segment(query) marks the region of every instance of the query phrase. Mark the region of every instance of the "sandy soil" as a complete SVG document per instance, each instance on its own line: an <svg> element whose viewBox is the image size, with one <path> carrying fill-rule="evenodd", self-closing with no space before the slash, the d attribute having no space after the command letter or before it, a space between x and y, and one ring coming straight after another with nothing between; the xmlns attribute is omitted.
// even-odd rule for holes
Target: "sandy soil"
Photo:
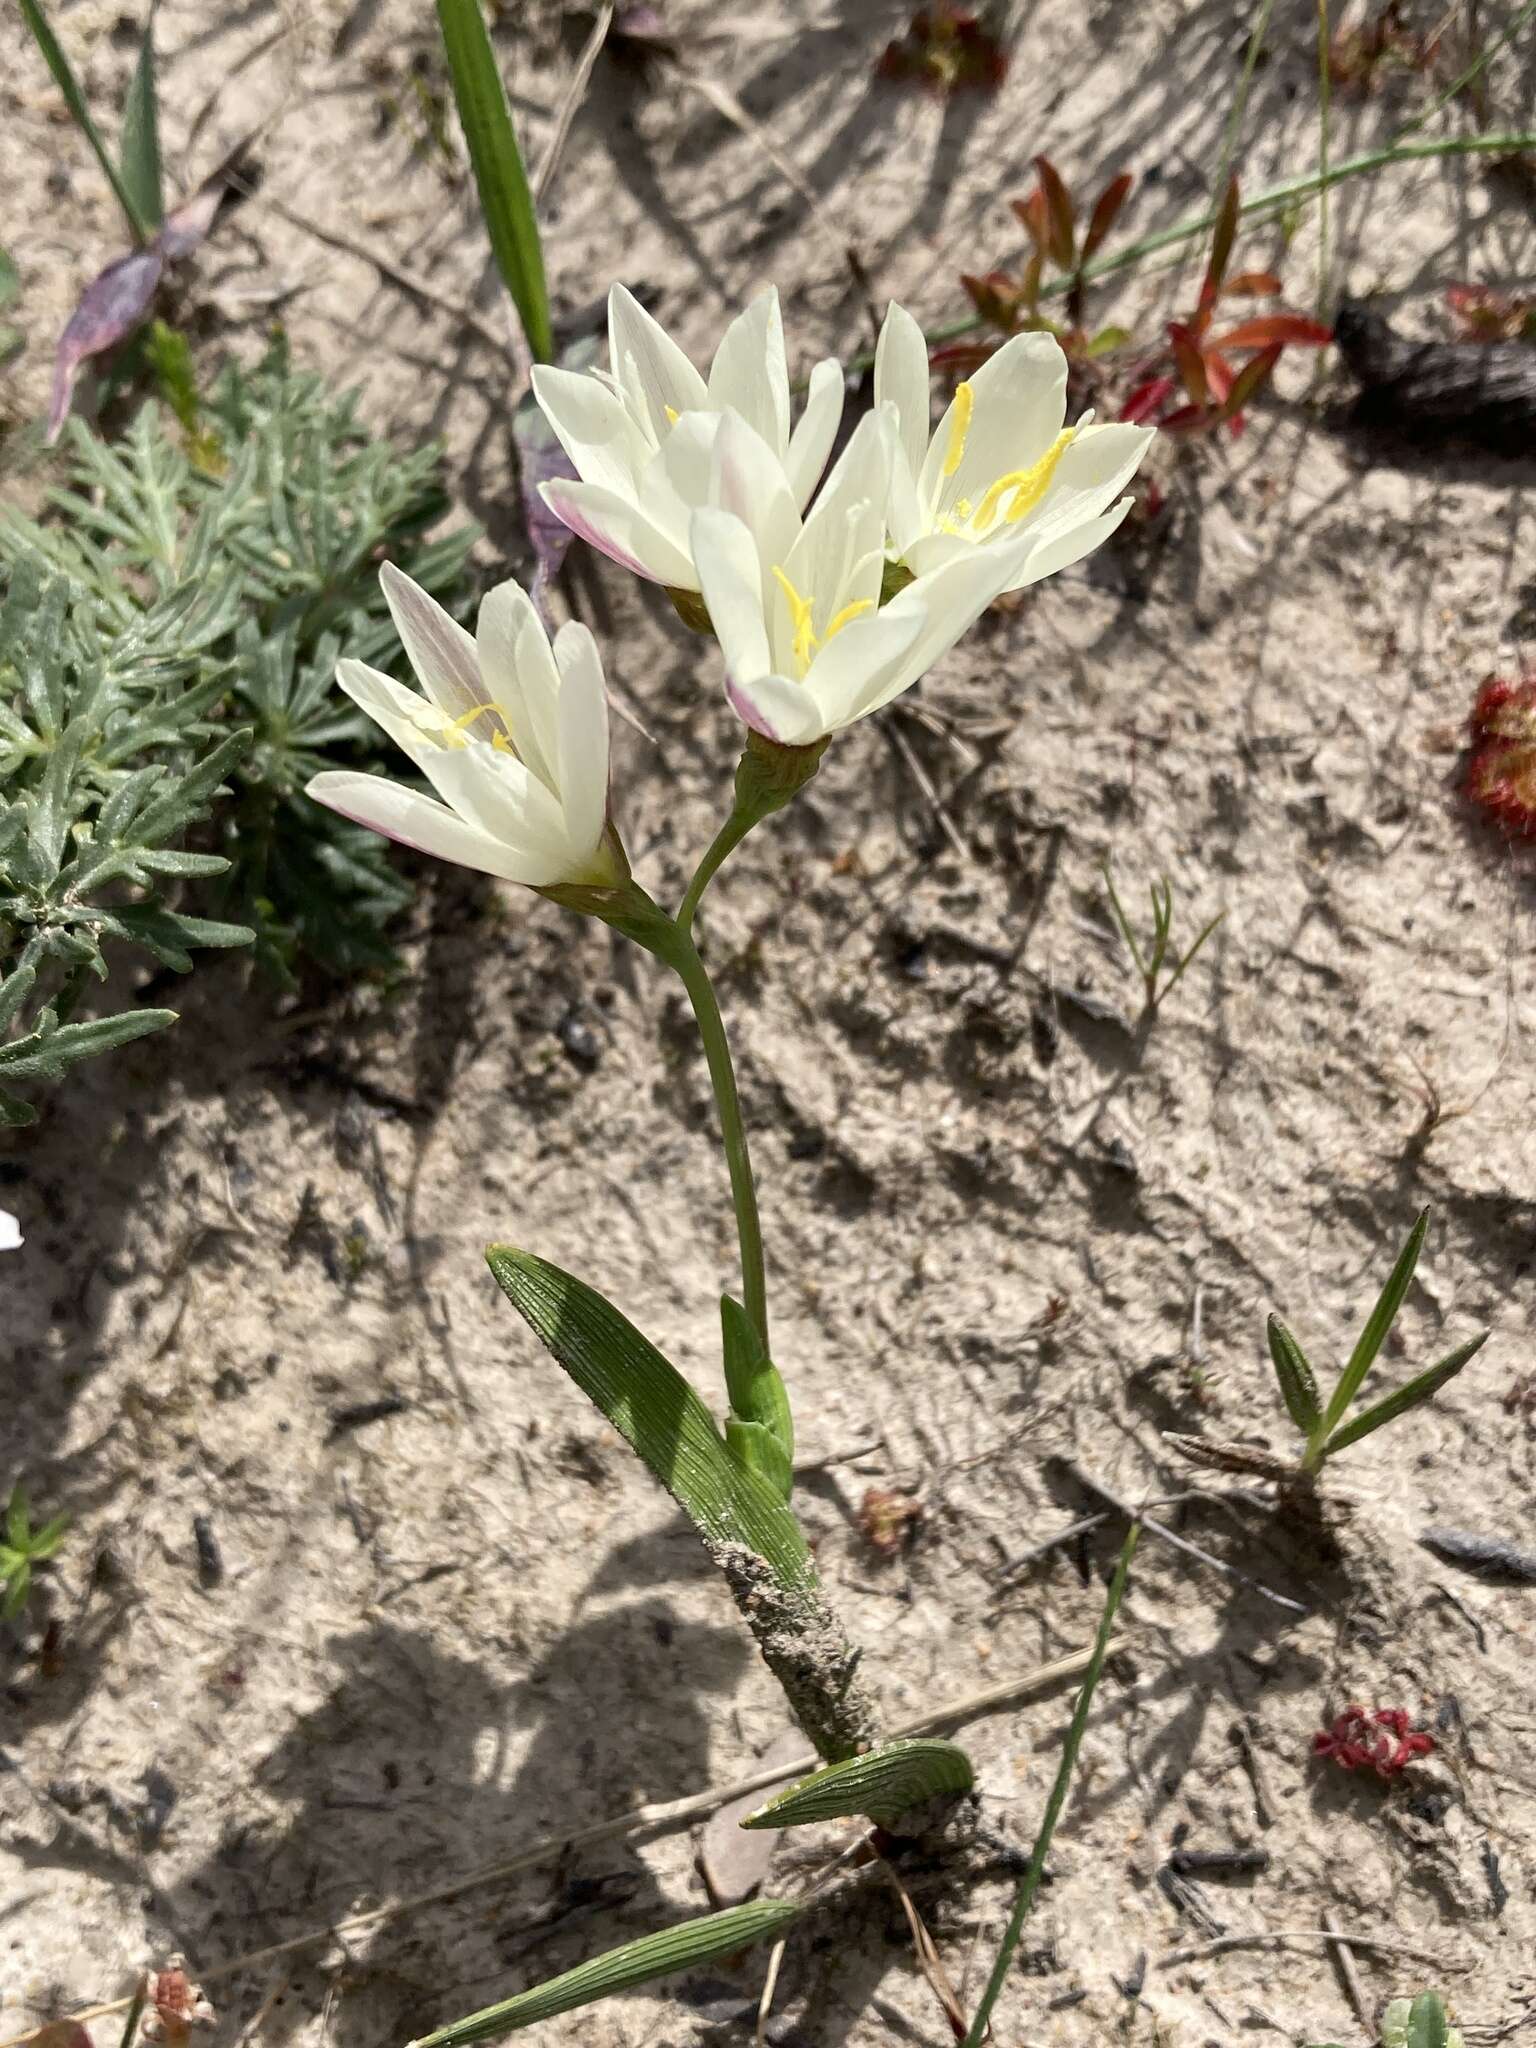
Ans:
<svg viewBox="0 0 1536 2048"><path fill-rule="evenodd" d="M1365 2040L1321 1951L1236 1948L1182 1965L1160 1959L1228 1935L1340 1925L1397 1946L1357 1956L1366 2001L1440 1981L1478 2043L1536 2025L1536 1590L1486 1585L1418 1547L1431 1521L1530 1542L1536 1421L1504 1400L1533 1367L1532 869L1471 826L1453 798L1458 727L1482 674L1514 659L1532 601L1530 469L1363 446L1331 426L1302 365L1238 445L1200 452L1169 479L1168 521L984 624L913 705L839 741L812 790L741 853L706 910L760 1162L780 1355L802 1418L804 1514L887 1713L898 1720L1087 1642L1119 1528L1008 1575L1005 1563L1091 1508L1066 1459L1128 1495L1187 1487L1164 1428L1283 1440L1261 1323L1278 1306L1322 1358L1345 1348L1415 1210L1434 1204L1431 1242L1386 1366L1401 1374L1488 1322L1494 1339L1422 1422L1373 1437L1338 1475L1343 1567L1321 1573L1268 1514L1198 1502L1167 1511L1184 1535L1305 1613L1148 1538L999 2040ZM2 1274L7 1350L1 1473L75 1521L46 1597L0 1649L0 2036L126 1990L134 1966L179 1947L210 1986L225 2042L396 2043L705 1901L687 1831L589 1849L294 1955L232 1972L231 1961L607 1816L740 1777L784 1726L777 1694L687 1531L500 1302L479 1255L488 1237L530 1245L596 1280L706 1389L732 1253L704 1070L660 970L544 904L426 875L403 986L276 1003L228 961L198 969L177 1031L87 1070L0 1162L29 1241ZM819 224L761 152L675 79L598 67L546 210L553 290L575 312L626 277L698 354L762 280L782 288L798 366L866 339L841 247L930 321L957 311L956 272L1017 253L1007 205L1041 146L1084 181L1133 168L1140 230L1200 204L1241 56L1247 9L1207 1L1017 8L1018 56L1000 97L944 106L871 80L902 10L851 0L839 8L671 9L695 61L731 86L825 204ZM270 198L423 271L449 297L501 318L465 180L434 145L430 12L398 0L217 7L170 0L160 13L169 162L187 180L260 120ZM279 316L302 356L362 383L375 420L445 434L488 569L521 564L504 361L257 201L202 258L209 349L252 349ZM737 734L700 646L618 571L578 560L572 591L652 742L624 728L618 788L630 853L654 889L676 892L721 812ZM1431 332L1444 283L1529 276L1536 244L1520 191L1465 161L1345 188L1333 208L1334 277ZM22 267L33 342L15 402L41 405L49 337L115 234L110 204L13 16L0 29L0 235ZM791 1943L770 2038L821 2044L948 2037L884 1895ZM1184 931L1223 908L1226 921L1149 1034L1104 915L1101 860L1130 887L1170 874ZM572 2044L739 2038L763 1965L757 1958L550 2025ZM1061 1689L965 1725L991 1819L1028 1838L1045 1797L1071 1701ZM1250 184L1314 161L1313 7L1280 0L1248 121ZM1348 1700L1405 1706L1441 1737L1437 1756L1390 1790L1313 1764L1312 1731ZM499 40L532 155L548 135L581 36L548 7L505 10ZM1175 1841L1267 1848L1270 1868L1178 1907L1155 1875ZM1007 1909L1001 1883L933 1908L951 1973L974 1995ZM112 105L132 62L109 5L54 9L95 95ZM927 1518L908 1556L882 1563L856 1526L868 1485L916 1494ZM1412 76L1337 114L1336 154L1381 138L1429 97ZM1101 310L1148 322L1181 280L1162 273ZM1509 126L1529 117L1529 73L1501 61L1491 90ZM1268 1793L1266 1825L1232 1728L1246 1716ZM1304 304L1317 250L1310 225L1284 260ZM337 1411L393 1395L393 1418L338 1431ZM208 1518L223 1581L202 1584L193 1517ZM957 852L900 749L942 793Z"/></svg>

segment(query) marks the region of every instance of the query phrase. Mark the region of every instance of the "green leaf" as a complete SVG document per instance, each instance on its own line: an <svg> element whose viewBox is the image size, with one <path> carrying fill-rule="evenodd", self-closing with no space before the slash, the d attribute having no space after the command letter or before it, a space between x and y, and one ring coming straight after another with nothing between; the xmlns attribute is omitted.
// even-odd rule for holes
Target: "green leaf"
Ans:
<svg viewBox="0 0 1536 2048"><path fill-rule="evenodd" d="M741 1821L742 1828L780 1828L860 1815L887 1826L940 1795L960 1795L970 1790L975 1776L967 1754L954 1743L936 1739L895 1740L861 1755L822 1768L780 1794Z"/></svg>
<svg viewBox="0 0 1536 2048"><path fill-rule="evenodd" d="M1353 1400L1375 1360L1406 1295L1427 1233L1430 1212L1427 1207L1420 1213L1367 1322L1331 1398L1322 1422L1325 1436L1333 1431Z"/></svg>
<svg viewBox="0 0 1536 2048"><path fill-rule="evenodd" d="M793 1456L794 1433L788 1393L762 1342L761 1335L742 1307L727 1295L721 1301L724 1372L733 1419L763 1425L776 1440L787 1466ZM784 1497L789 1497L787 1484Z"/></svg>
<svg viewBox="0 0 1536 2048"><path fill-rule="evenodd" d="M778 1498L789 1502L793 1487L793 1466L773 1432L766 1424L741 1421L733 1417L725 1423L724 1438L727 1452L739 1467L750 1470L763 1481Z"/></svg>
<svg viewBox="0 0 1536 2048"><path fill-rule="evenodd" d="M164 219L163 179L159 144L157 98L153 40L157 0L151 0L135 70L125 102L120 140L120 166L123 183L143 223L158 230Z"/></svg>
<svg viewBox="0 0 1536 2048"><path fill-rule="evenodd" d="M701 1917L638 1938L523 1993L459 2020L409 2044L409 2048L456 2048L502 2035L781 1935L805 1909L806 1901L760 1900Z"/></svg>
<svg viewBox="0 0 1536 2048"><path fill-rule="evenodd" d="M1125 346L1131 338L1130 330L1120 326L1108 325L1094 333L1087 345L1086 354L1090 359L1097 360Z"/></svg>
<svg viewBox="0 0 1536 2048"><path fill-rule="evenodd" d="M1430 1398L1462 1369L1481 1348L1491 1332L1484 1330L1455 1349L1439 1362L1341 1427L1326 1443L1324 1455L1330 1457Z"/></svg>
<svg viewBox="0 0 1536 2048"><path fill-rule="evenodd" d="M57 1080L70 1063L105 1052L175 1023L177 1013L162 1009L144 1009L40 1031L0 1047L0 1072L8 1083L20 1080Z"/></svg>
<svg viewBox="0 0 1536 2048"><path fill-rule="evenodd" d="M69 1516L60 1513L29 1538L28 1549L29 1557L34 1561L47 1559L55 1553L69 1525Z"/></svg>
<svg viewBox="0 0 1536 2048"><path fill-rule="evenodd" d="M500 75L478 0L437 0L438 15L455 97L470 156L489 239L500 272L517 308L530 349L537 362L553 360L554 347L540 238L533 203Z"/></svg>
<svg viewBox="0 0 1536 2048"><path fill-rule="evenodd" d="M30 1525L25 1491L18 1482L13 1488L7 1504L5 1521L6 1535L9 1545L20 1557L25 1555L30 1534Z"/></svg>
<svg viewBox="0 0 1536 2048"><path fill-rule="evenodd" d="M1427 1990L1414 1998L1409 2014L1407 2032L1407 2048L1447 2048L1450 2030L1443 2001L1437 1992Z"/></svg>
<svg viewBox="0 0 1536 2048"><path fill-rule="evenodd" d="M77 126L95 153L127 221L135 243L147 240L152 225L138 210L136 202L126 186L93 119L75 75L48 22L40 0L19 0L22 15L28 26Z"/></svg>
<svg viewBox="0 0 1536 2048"><path fill-rule="evenodd" d="M0 245L0 311L13 304L20 295L20 277L15 264L8 251Z"/></svg>
<svg viewBox="0 0 1536 2048"><path fill-rule="evenodd" d="M34 1106L0 1089L0 1129L10 1129L27 1127L38 1122L38 1114Z"/></svg>
<svg viewBox="0 0 1536 2048"><path fill-rule="evenodd" d="M499 1286L553 1356L690 1517L710 1546L743 1545L767 1562L785 1585L805 1588L815 1579L804 1537L791 1510L754 1471L734 1463L707 1408L685 1379L634 1326L596 1291L538 1256L507 1246L491 1246L486 1257Z"/></svg>
<svg viewBox="0 0 1536 2048"><path fill-rule="evenodd" d="M1321 1400L1312 1370L1297 1341L1277 1315L1271 1314L1267 1324L1269 1350L1284 1402L1292 1420L1302 1432L1309 1436L1321 1419Z"/></svg>
<svg viewBox="0 0 1536 2048"><path fill-rule="evenodd" d="M0 1603L0 1620L10 1621L16 1618L26 1604L30 1589L30 1567L24 1558L13 1567L7 1576L7 1589L4 1599Z"/></svg>

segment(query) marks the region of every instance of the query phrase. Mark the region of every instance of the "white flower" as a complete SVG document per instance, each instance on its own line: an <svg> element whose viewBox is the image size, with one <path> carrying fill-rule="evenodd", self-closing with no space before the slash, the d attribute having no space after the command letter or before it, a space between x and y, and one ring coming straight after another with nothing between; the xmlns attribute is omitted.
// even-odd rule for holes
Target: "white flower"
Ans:
<svg viewBox="0 0 1536 2048"><path fill-rule="evenodd" d="M0 1251L9 1251L19 1249L25 1241L16 1218L8 1212L0 1210Z"/></svg>
<svg viewBox="0 0 1536 2048"><path fill-rule="evenodd" d="M914 581L883 607L879 603L885 567L885 511L894 452L895 419L885 407L862 420L806 519L791 524L746 515L733 474L742 439L732 421L722 426L715 451L718 502L694 513L691 532L704 598L726 662L728 698L747 725L768 739L789 746L807 746L880 708L909 687L962 636L1017 573L1017 554L1012 548L970 548Z"/></svg>
<svg viewBox="0 0 1536 2048"><path fill-rule="evenodd" d="M438 794L434 798L378 775L327 771L310 780L308 794L340 813L404 844L479 871L539 888L574 882L608 887L624 879L623 861L607 825L608 729L603 673L595 642L584 625L567 623L551 644L526 593L512 580L492 590L482 602L474 638L402 572L386 564L380 582L424 696L355 660L338 664L340 686L406 753Z"/></svg>
<svg viewBox="0 0 1536 2048"><path fill-rule="evenodd" d="M725 330L707 380L623 285L614 285L609 296L610 373L581 374L541 365L532 374L537 399L581 479L541 484L544 501L567 527L636 573L676 589L699 590L691 553L689 517L708 502L714 437L724 414L735 413L754 432L761 465L803 510L821 476L841 418L844 376L834 359L818 362L811 374L805 408L793 431L783 329L777 291L766 290Z"/></svg>
<svg viewBox="0 0 1536 2048"><path fill-rule="evenodd" d="M1081 559L1114 532L1131 500L1115 502L1139 466L1155 430L1127 424L1093 424L1091 414L1065 427L1067 360L1053 337L1039 332L1012 337L959 386L937 429L930 438L929 359L922 331L909 313L892 302L879 337L875 368L875 402L894 405L900 425L889 507L890 553L918 576L978 548L1017 548L1026 535L1033 539L1009 588L1021 588Z"/></svg>

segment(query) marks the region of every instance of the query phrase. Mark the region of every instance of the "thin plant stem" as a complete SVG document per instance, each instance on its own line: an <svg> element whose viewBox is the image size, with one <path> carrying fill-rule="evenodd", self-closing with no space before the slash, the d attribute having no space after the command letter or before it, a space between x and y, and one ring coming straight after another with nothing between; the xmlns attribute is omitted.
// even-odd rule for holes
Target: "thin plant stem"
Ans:
<svg viewBox="0 0 1536 2048"><path fill-rule="evenodd" d="M1150 975L1132 927L1115 888L1107 861L1103 868L1104 880L1118 927L1130 951L1137 971L1144 985L1148 1004L1152 1004L1155 985L1155 971Z"/></svg>
<svg viewBox="0 0 1536 2048"><path fill-rule="evenodd" d="M1189 949L1178 962L1171 976L1153 1000L1155 1008L1170 994L1207 940L1222 922L1226 914L1223 909L1201 931Z"/></svg>
<svg viewBox="0 0 1536 2048"><path fill-rule="evenodd" d="M767 1350L769 1345L765 1266L754 1178L730 1050L720 1009L707 971L683 924L677 926L678 943L668 948L666 956L683 983L693 1009L705 1055L721 1125L737 1227L742 1270L743 1306Z"/></svg>
<svg viewBox="0 0 1536 2048"><path fill-rule="evenodd" d="M1536 13L1536 0L1527 0L1500 35L1482 49L1474 59L1429 105L1394 132L1392 140L1396 142L1417 130L1486 69L1496 55L1509 44L1520 30Z"/></svg>
<svg viewBox="0 0 1536 2048"><path fill-rule="evenodd" d="M1025 1874L1021 1881L1003 1940L962 2048L981 2048L994 2007L1011 1967L1027 1917L1040 1884L1053 1836L1067 1797L1093 1699L1103 1668L1116 1614L1122 1599L1140 1532L1140 1523L1131 1521L1106 1598L1097 1636L1065 1741L1058 1770Z"/></svg>
<svg viewBox="0 0 1536 2048"><path fill-rule="evenodd" d="M1260 0L1247 46L1242 69L1224 130L1216 174L1210 188L1217 195L1225 192L1239 134L1259 56L1266 38L1274 0Z"/></svg>
<svg viewBox="0 0 1536 2048"><path fill-rule="evenodd" d="M1329 171L1331 113L1331 43L1328 0L1317 0L1318 42L1319 126L1318 177L1324 181L1319 188L1319 233L1317 306L1320 317L1327 301L1329 262L1329 208L1326 182Z"/></svg>
<svg viewBox="0 0 1536 2048"><path fill-rule="evenodd" d="M705 891L713 877L728 856L759 820L739 810L733 810L704 854L683 898L675 919L678 928L685 936L690 934L697 909Z"/></svg>

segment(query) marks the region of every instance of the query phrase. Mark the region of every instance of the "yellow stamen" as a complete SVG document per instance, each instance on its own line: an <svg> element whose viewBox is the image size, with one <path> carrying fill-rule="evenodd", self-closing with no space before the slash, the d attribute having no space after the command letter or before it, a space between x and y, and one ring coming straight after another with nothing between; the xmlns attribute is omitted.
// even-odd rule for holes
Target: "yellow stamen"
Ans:
<svg viewBox="0 0 1536 2048"><path fill-rule="evenodd" d="M1002 500L1013 494L1006 515L1006 523L1016 523L1039 504L1049 487L1058 463L1075 436L1076 429L1064 429L1044 456L1027 470L1010 472L994 482L987 492L975 514L975 526L979 532L985 532L995 520Z"/></svg>
<svg viewBox="0 0 1536 2048"><path fill-rule="evenodd" d="M949 437L942 473L945 477L952 476L957 470L963 457L974 408L974 393L970 380L963 380L956 386Z"/></svg>
<svg viewBox="0 0 1536 2048"><path fill-rule="evenodd" d="M803 669L809 664L817 639L813 629L811 604L793 586L782 567L774 565L772 573L783 592L789 606L794 637L793 648L795 659Z"/></svg>
<svg viewBox="0 0 1536 2048"><path fill-rule="evenodd" d="M460 748L468 744L465 734L478 718L488 714L494 714L505 728L509 723L505 710L495 702L487 701L445 724L441 734L441 743L450 748ZM494 731L491 737L494 749L516 754L504 731Z"/></svg>
<svg viewBox="0 0 1536 2048"><path fill-rule="evenodd" d="M845 606L832 618L823 637L825 641L830 641L845 625L873 608L873 599L860 599L851 602Z"/></svg>
<svg viewBox="0 0 1536 2048"><path fill-rule="evenodd" d="M679 417L678 410L669 404L664 406L665 415L669 426L675 426Z"/></svg>

